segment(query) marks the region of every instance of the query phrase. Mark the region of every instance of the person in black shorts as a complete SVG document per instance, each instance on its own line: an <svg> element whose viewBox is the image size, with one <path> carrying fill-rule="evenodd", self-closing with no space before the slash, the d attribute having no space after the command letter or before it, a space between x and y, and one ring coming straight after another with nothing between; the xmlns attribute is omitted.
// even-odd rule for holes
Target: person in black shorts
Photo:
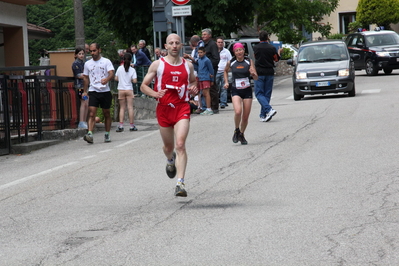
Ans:
<svg viewBox="0 0 399 266"><path fill-rule="evenodd" d="M251 110L253 97L252 94L252 89L250 79L251 77L257 80L258 76L253 61L244 55L245 51L243 45L240 43L234 43L233 50L235 55L231 60L227 62L224 72L224 79L225 83L224 86L227 90L229 86L228 79L228 73L231 69L233 81L231 91L232 101L235 114L234 117L235 129L234 134L232 139L235 144L240 141L242 145L246 145L247 141L243 135L248 124L248 120Z"/></svg>
<svg viewBox="0 0 399 266"><path fill-rule="evenodd" d="M112 120L110 112L110 109L112 101L112 96L108 82L114 78L114 67L110 60L101 56L101 51L100 46L96 43L92 43L89 48L92 58L85 63L83 75L84 75L84 91L82 97L89 95L89 110L88 133L84 136L84 140L92 144L93 142L93 132L97 110L98 106L102 108L103 113L105 120L105 131L104 142L111 142L110 133Z"/></svg>

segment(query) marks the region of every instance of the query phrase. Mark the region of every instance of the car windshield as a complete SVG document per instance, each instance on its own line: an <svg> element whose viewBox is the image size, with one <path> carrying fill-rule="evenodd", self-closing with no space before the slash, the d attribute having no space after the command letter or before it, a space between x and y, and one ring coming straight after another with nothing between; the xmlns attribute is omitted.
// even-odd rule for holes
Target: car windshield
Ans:
<svg viewBox="0 0 399 266"><path fill-rule="evenodd" d="M321 62L330 61L339 61L348 59L348 53L345 44L330 44L323 43L315 45L303 46L299 49L298 62L301 63Z"/></svg>
<svg viewBox="0 0 399 266"><path fill-rule="evenodd" d="M366 36L366 42L367 46L376 46L395 45L399 45L399 35L395 33L393 34L382 34L370 35Z"/></svg>

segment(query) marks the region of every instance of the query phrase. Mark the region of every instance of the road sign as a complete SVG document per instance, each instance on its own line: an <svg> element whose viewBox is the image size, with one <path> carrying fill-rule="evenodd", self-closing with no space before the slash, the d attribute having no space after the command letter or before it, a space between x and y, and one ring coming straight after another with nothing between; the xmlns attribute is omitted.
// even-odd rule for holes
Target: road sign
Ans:
<svg viewBox="0 0 399 266"><path fill-rule="evenodd" d="M183 5L187 4L190 0L171 0L174 4L179 5Z"/></svg>
<svg viewBox="0 0 399 266"><path fill-rule="evenodd" d="M191 16L192 14L191 9L191 5L187 5L183 6L172 6L172 16L175 17Z"/></svg>

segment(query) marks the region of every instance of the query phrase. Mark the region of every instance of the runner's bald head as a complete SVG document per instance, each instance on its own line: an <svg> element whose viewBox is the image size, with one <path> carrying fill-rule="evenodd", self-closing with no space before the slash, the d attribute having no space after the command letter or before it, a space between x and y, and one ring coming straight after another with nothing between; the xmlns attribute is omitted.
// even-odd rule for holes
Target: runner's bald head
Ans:
<svg viewBox="0 0 399 266"><path fill-rule="evenodd" d="M168 36L166 40L166 42L167 44L169 40L173 38L178 38L179 41L181 41L181 40L180 36L174 33L173 33L169 35Z"/></svg>

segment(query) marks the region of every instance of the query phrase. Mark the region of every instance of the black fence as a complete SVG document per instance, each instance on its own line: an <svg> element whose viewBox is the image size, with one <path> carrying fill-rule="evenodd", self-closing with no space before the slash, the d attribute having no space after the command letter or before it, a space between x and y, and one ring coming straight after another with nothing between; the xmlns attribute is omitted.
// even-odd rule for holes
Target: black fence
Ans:
<svg viewBox="0 0 399 266"><path fill-rule="evenodd" d="M66 77L59 77L55 75L55 67L51 66L45 67L49 72L50 75L26 75L37 69L44 69L43 65L42 67L28 67L0 69L0 73L4 73L0 78L0 96L1 100L0 105L0 154L8 154L10 150L11 145L30 141L31 140L42 140L42 132L45 130L55 130L69 128L76 128L78 121L78 110L79 104L74 85L74 79Z"/></svg>
<svg viewBox="0 0 399 266"><path fill-rule="evenodd" d="M73 77L60 77L56 75L56 66L39 66L35 67L20 67L0 68L0 155L9 154L11 145L27 142L34 140L42 140L42 131L65 129L68 128L77 128L79 120L79 113L80 101L74 86L74 81ZM138 83L134 85L134 95L142 96L140 86L148 70L148 66L143 67L136 67ZM109 85L113 93L117 93L117 81L111 81ZM40 75L45 73L49 75Z"/></svg>

